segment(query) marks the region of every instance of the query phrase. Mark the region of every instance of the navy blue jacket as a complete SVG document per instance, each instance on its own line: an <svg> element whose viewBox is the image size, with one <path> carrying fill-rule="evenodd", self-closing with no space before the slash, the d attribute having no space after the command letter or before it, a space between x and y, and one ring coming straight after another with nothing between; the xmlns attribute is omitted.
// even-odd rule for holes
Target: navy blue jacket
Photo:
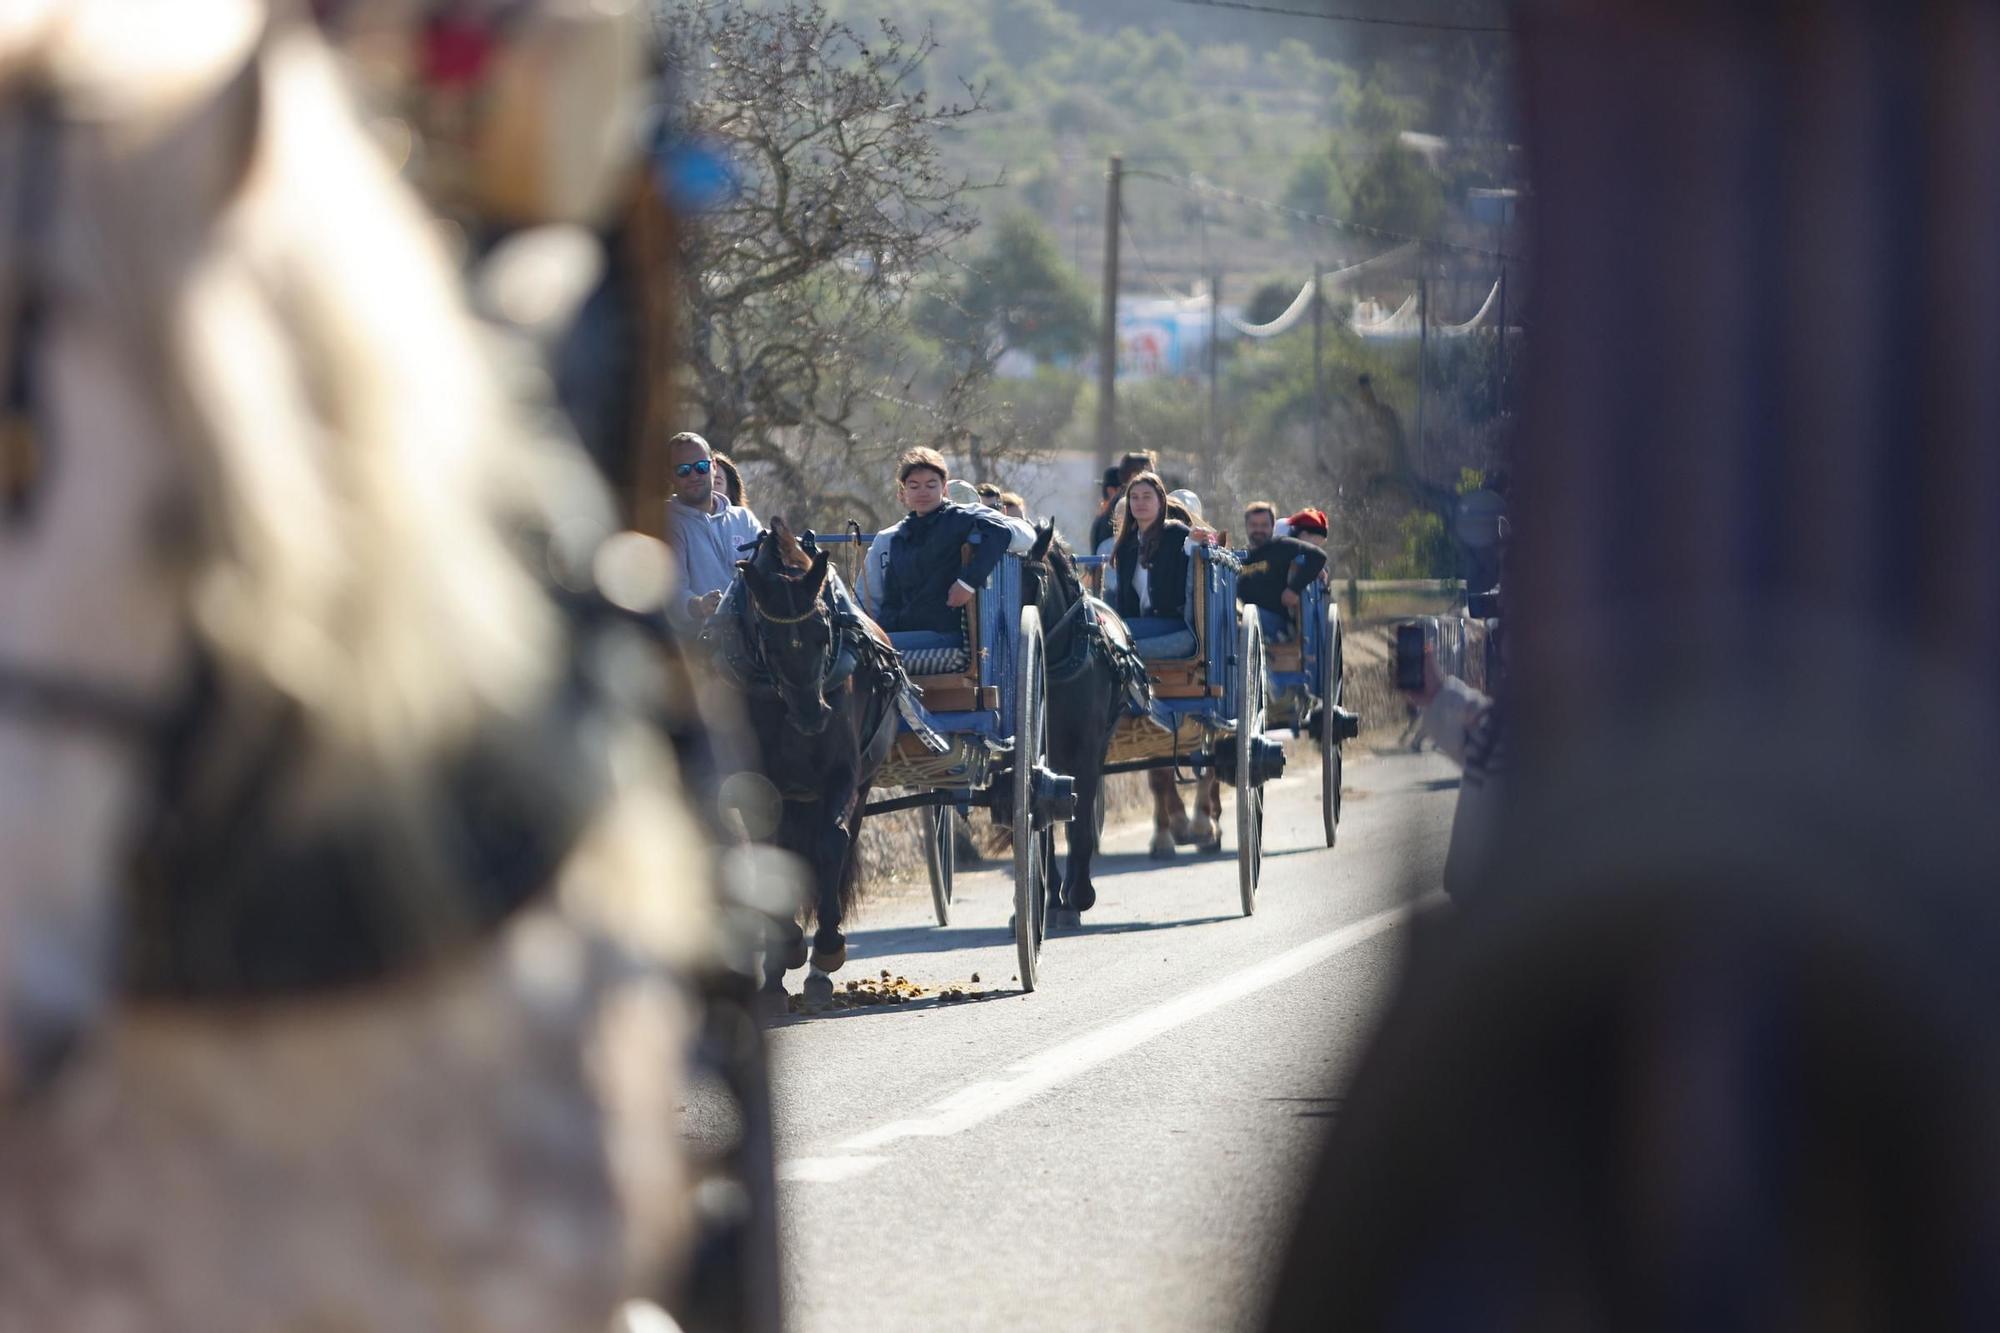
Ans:
<svg viewBox="0 0 2000 1333"><path fill-rule="evenodd" d="M955 580L978 590L1008 550L1013 531L992 511L946 503L926 515L907 514L892 539L877 623L890 632L928 630L957 634L963 626L961 611L948 606L945 599ZM972 554L961 564L961 547L970 544Z"/></svg>
<svg viewBox="0 0 2000 1333"><path fill-rule="evenodd" d="M1189 556L1185 547L1191 532L1187 525L1172 519L1163 519L1158 543L1148 567L1149 610L1141 612L1136 584L1136 575L1142 538L1135 534L1132 540L1115 547L1113 553L1117 575L1116 610L1128 619L1142 615L1185 618Z"/></svg>

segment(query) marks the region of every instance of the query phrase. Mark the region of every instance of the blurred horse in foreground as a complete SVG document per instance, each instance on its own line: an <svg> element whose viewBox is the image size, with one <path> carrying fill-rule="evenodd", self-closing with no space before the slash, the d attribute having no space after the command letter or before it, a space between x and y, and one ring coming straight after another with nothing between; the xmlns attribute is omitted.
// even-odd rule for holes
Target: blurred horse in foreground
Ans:
<svg viewBox="0 0 2000 1333"><path fill-rule="evenodd" d="M677 1116L688 1026L680 977L709 937L709 851L680 797L672 754L636 716L657 688L643 644L615 622L572 611L611 569L627 603L657 593L644 538L612 540L609 499L580 455L525 431L507 405L429 221L359 131L324 46L310 30L229 0L188 7L76 0L12 8L0 25L0 748L0 1319L0 1327L203 1330L334 1328L602 1329L625 1299L670 1289L690 1230Z"/></svg>

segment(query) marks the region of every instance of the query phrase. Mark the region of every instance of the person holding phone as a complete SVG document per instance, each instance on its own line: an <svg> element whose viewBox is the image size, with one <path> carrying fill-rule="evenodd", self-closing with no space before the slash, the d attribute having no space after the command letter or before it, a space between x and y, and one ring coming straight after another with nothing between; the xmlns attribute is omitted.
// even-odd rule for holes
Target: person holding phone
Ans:
<svg viewBox="0 0 2000 1333"><path fill-rule="evenodd" d="M763 526L749 508L732 504L717 483L719 474L709 442L695 432L681 432L668 441L672 496L667 506L666 536L682 577L681 595L670 607L682 623L700 624L713 614L734 577L741 547L755 541Z"/></svg>
<svg viewBox="0 0 2000 1333"><path fill-rule="evenodd" d="M1443 675L1437 665L1434 641L1422 633L1421 625L1399 626L1397 649L1397 682L1409 703L1420 711L1422 732L1463 771L1442 884L1453 900L1463 903L1474 889L1468 880L1469 868L1480 863L1480 851L1495 833L1502 790L1508 768L1506 712L1500 703L1457 677ZM1402 632L1416 628L1415 636Z"/></svg>

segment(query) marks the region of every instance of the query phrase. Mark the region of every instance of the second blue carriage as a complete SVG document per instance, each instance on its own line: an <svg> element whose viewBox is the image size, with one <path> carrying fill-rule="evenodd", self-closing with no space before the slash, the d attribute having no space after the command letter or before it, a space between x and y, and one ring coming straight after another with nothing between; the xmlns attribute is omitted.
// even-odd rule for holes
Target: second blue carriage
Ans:
<svg viewBox="0 0 2000 1333"><path fill-rule="evenodd" d="M1260 877L1265 783L1282 775L1286 756L1281 744L1265 736L1268 708L1264 637L1255 607L1238 607L1236 585L1239 562L1232 552L1218 547L1195 546L1190 563L1187 620L1197 639L1192 655L1184 659L1155 659L1147 661L1152 696L1148 713L1123 717L1113 736L1104 771L1110 773L1163 769L1188 773L1198 780L1214 776L1235 789L1238 876L1241 907L1246 915L1254 912ZM1106 559L1090 555L1077 561L1086 568L1100 568Z"/></svg>

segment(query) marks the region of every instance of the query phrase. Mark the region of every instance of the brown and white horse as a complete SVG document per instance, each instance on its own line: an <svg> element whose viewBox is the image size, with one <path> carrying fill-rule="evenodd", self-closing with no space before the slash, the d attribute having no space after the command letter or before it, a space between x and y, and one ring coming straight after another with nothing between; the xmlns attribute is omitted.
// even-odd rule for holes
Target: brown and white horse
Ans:
<svg viewBox="0 0 2000 1333"><path fill-rule="evenodd" d="M526 433L506 403L428 220L362 136L317 36L239 1L23 0L0 11L0 502L0 1311L0 1328L231 1330L302 1328L600 1330L624 1301L671 1287L690 1224L677 1112L688 1022L677 976L709 938L710 855L679 794L671 753L578 666L571 625L529 564L584 572L610 507L580 458Z"/></svg>
<svg viewBox="0 0 2000 1333"><path fill-rule="evenodd" d="M1153 798L1154 831L1149 854L1155 859L1171 859L1177 846L1192 843L1202 852L1214 852L1220 848L1222 808L1221 781L1213 769L1195 779L1194 813L1191 817L1178 789L1174 770L1153 768L1147 772L1149 790Z"/></svg>

